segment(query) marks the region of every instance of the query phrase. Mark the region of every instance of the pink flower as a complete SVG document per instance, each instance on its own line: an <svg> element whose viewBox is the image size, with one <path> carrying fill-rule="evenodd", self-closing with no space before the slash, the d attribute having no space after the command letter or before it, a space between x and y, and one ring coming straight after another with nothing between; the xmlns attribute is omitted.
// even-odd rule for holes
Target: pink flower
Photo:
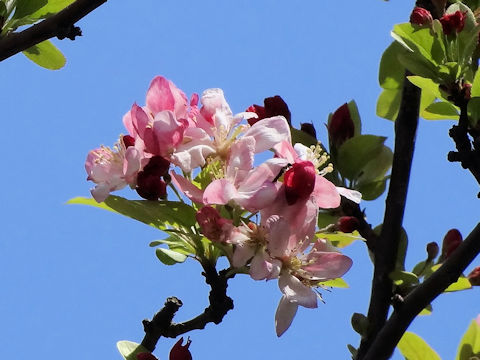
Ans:
<svg viewBox="0 0 480 360"><path fill-rule="evenodd" d="M412 12L410 16L410 23L422 26L431 24L433 20L431 13L427 10L423 8L419 7L415 7Z"/></svg>
<svg viewBox="0 0 480 360"><path fill-rule="evenodd" d="M287 202L290 205L294 204L297 200L304 200L311 195L315 187L316 175L314 165L309 161L300 161L294 163L290 169L284 174L284 183Z"/></svg>
<svg viewBox="0 0 480 360"><path fill-rule="evenodd" d="M141 167L141 159L140 152L133 146L127 146L124 144L130 144L130 138L125 142L121 139L112 149L108 147L103 146L89 152L85 164L85 168L88 175L87 179L92 181L96 184L95 188L91 189L91 193L94 199L98 202L104 201L112 191L118 190L124 188L127 184L134 186L136 182L136 176Z"/></svg>
<svg viewBox="0 0 480 360"><path fill-rule="evenodd" d="M462 12L457 10L455 13L449 14L444 15L439 19L442 25L444 34L449 35L454 32L458 33L462 31L464 27L466 18L466 12Z"/></svg>

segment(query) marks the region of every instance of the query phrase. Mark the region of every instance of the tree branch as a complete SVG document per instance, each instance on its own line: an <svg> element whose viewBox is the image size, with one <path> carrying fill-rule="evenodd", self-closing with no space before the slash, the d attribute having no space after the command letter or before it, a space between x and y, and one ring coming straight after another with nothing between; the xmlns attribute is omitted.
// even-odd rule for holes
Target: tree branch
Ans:
<svg viewBox="0 0 480 360"><path fill-rule="evenodd" d="M462 243L443 264L443 265L421 284L405 297L403 303L397 307L388 321L374 340L363 360L381 360L389 358L398 342L410 324L420 311L428 305L450 285L455 282L469 264L473 261L480 251L480 222Z"/></svg>
<svg viewBox="0 0 480 360"><path fill-rule="evenodd" d="M374 272L368 317L369 324L367 336L362 340L358 353L357 359L362 359L384 325L387 318L392 296L392 282L388 275L394 270L398 250L408 187L418 121L421 90L406 79L407 73L404 80L400 110L395 125L395 144L392 171L381 234L374 247Z"/></svg>
<svg viewBox="0 0 480 360"><path fill-rule="evenodd" d="M192 330L205 328L206 325L211 322L218 324L222 321L227 312L233 308L233 301L226 293L228 280L235 275L228 275L228 269L217 272L214 265L209 263L202 265L204 270L203 274L206 279L206 283L210 285L211 289L209 296L209 306L205 309L203 313L192 319L182 323L173 323L172 321L175 314L182 305L181 301L174 297L168 298L164 307L155 315L151 321L147 320L143 321L145 336L141 343L145 348L152 352L155 348L158 341L161 336L173 338Z"/></svg>
<svg viewBox="0 0 480 360"><path fill-rule="evenodd" d="M11 33L0 39L0 62L41 42L54 37L64 38L67 37L71 39L79 34L79 28L75 27L74 24L108 0L78 0L73 3L58 13L47 18L39 23L32 26L18 33Z"/></svg>

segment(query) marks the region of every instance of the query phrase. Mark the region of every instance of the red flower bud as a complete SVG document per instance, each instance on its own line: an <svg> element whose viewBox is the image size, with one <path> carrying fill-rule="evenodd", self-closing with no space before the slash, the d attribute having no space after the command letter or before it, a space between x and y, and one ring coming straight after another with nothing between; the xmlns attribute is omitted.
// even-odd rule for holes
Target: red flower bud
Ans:
<svg viewBox="0 0 480 360"><path fill-rule="evenodd" d="M205 206L196 212L196 217L197 223L198 223L204 236L213 241L222 241L226 234L233 228L232 221L221 217L220 213L214 208L210 206Z"/></svg>
<svg viewBox="0 0 480 360"><path fill-rule="evenodd" d="M450 229L446 234L443 240L441 258L443 259L447 259L462 242L462 236L458 229Z"/></svg>
<svg viewBox="0 0 480 360"><path fill-rule="evenodd" d="M167 174L170 164L170 162L166 159L160 156L153 156L145 166L142 171L150 175L161 176L163 176Z"/></svg>
<svg viewBox="0 0 480 360"><path fill-rule="evenodd" d="M291 114L289 110L288 106L280 96L276 95L275 97L269 97L264 99L264 107L257 105L253 105L249 107L246 111L253 112L257 114L259 118L254 118L248 119L248 124L252 125L259 121L263 119L281 115L285 117L290 126L291 124Z"/></svg>
<svg viewBox="0 0 480 360"><path fill-rule="evenodd" d="M415 25L421 25L419 26L427 25L431 24L433 20L431 13L427 10L423 8L419 7L415 7L412 12L410 18L410 23L414 24Z"/></svg>
<svg viewBox="0 0 480 360"><path fill-rule="evenodd" d="M474 268L472 272L468 275L468 279L470 282L472 286L480 286L480 266L475 268Z"/></svg>
<svg viewBox="0 0 480 360"><path fill-rule="evenodd" d="M125 146L125 148L127 148L131 146L134 146L135 142L135 140L132 136L128 135L124 135L123 137L122 135L122 140Z"/></svg>
<svg viewBox="0 0 480 360"><path fill-rule="evenodd" d="M439 247L437 243L435 242L431 242L427 244L426 248L427 254L428 256L427 261L431 261L435 259L437 256L439 252Z"/></svg>
<svg viewBox="0 0 480 360"><path fill-rule="evenodd" d="M455 13L442 15L442 18L439 19L442 25L444 34L448 35L454 32L458 33L462 31L464 27L466 18L466 12L456 11Z"/></svg>
<svg viewBox="0 0 480 360"><path fill-rule="evenodd" d="M167 194L166 189L166 184L160 177L150 173L142 171L138 173L137 180L137 184L136 191L142 198L153 201L161 198L165 198Z"/></svg>
<svg viewBox="0 0 480 360"><path fill-rule="evenodd" d="M314 138L316 139L316 130L313 124L311 123L301 123L301 125L300 130L308 134Z"/></svg>
<svg viewBox="0 0 480 360"><path fill-rule="evenodd" d="M346 233L351 233L356 230L358 229L359 223L358 219L356 217L350 216L343 216L338 219L337 224L336 224L339 231Z"/></svg>
<svg viewBox="0 0 480 360"><path fill-rule="evenodd" d="M471 92L472 84L468 83L465 83L463 86L462 90L464 97L465 100L469 100L471 97Z"/></svg>
<svg viewBox="0 0 480 360"><path fill-rule="evenodd" d="M159 360L152 354L147 352L143 352L136 355L137 359L138 360Z"/></svg>
<svg viewBox="0 0 480 360"><path fill-rule="evenodd" d="M346 102L345 104L338 108L333 114L328 125L329 137L332 143L338 147L346 141L354 136L355 126L351 117L350 111Z"/></svg>
<svg viewBox="0 0 480 360"><path fill-rule="evenodd" d="M170 352L169 359L170 360L192 360L192 356L188 348L190 347L191 341L188 337L186 344L182 346L183 338L182 336L172 348Z"/></svg>
<svg viewBox="0 0 480 360"><path fill-rule="evenodd" d="M294 163L290 169L284 174L284 182L287 204L292 205L298 200L306 200L314 190L316 175L315 166L309 161L301 161L303 162Z"/></svg>

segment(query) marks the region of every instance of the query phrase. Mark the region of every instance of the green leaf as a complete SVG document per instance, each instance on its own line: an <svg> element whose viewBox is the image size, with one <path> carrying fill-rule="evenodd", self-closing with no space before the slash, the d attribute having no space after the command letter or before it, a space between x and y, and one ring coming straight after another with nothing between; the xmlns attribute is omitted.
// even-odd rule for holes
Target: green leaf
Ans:
<svg viewBox="0 0 480 360"><path fill-rule="evenodd" d="M48 0L17 0L15 12L13 16L14 19L21 19L27 17L32 17L31 15L33 14L43 7L48 4Z"/></svg>
<svg viewBox="0 0 480 360"><path fill-rule="evenodd" d="M469 360L476 356L478 357L480 354L480 326L476 320L472 320L467 330L464 334L459 345L457 353L456 360Z"/></svg>
<svg viewBox="0 0 480 360"><path fill-rule="evenodd" d="M398 344L397 347L406 360L442 360L439 356L422 338L415 334L411 332L405 332Z"/></svg>
<svg viewBox="0 0 480 360"><path fill-rule="evenodd" d="M458 120L459 114L456 106L448 102L440 101L442 102L435 102L426 107L421 113L422 117L427 120L434 120L449 119Z"/></svg>
<svg viewBox="0 0 480 360"><path fill-rule="evenodd" d="M328 287L341 288L348 288L349 286L346 282L346 281L341 278L335 278L337 279L333 279L325 281L319 283L320 285Z"/></svg>
<svg viewBox="0 0 480 360"><path fill-rule="evenodd" d="M398 54L406 50L396 41L391 43L384 52L381 59L379 71L379 82L380 86L384 89L400 89L403 85L403 81L405 73L405 69L398 59Z"/></svg>
<svg viewBox="0 0 480 360"><path fill-rule="evenodd" d="M416 285L419 283L418 278L414 273L404 271L396 270L389 274L390 279L392 280L395 285L400 286L407 286Z"/></svg>
<svg viewBox="0 0 480 360"><path fill-rule="evenodd" d="M130 200L117 196L109 196L104 202L98 203L93 199L79 197L69 200L67 204L77 204L88 205L121 214L134 219L161 230L167 229L170 226L177 228L181 227L185 229L190 229L196 222L195 216L196 212L192 207L182 202L166 201Z"/></svg>
<svg viewBox="0 0 480 360"><path fill-rule="evenodd" d="M469 120L470 125L475 128L476 124L480 121L480 97L472 97L469 101L467 107L467 112Z"/></svg>
<svg viewBox="0 0 480 360"><path fill-rule="evenodd" d="M439 89L439 84L433 81L432 79L419 76L409 76L407 77L410 82L424 91L429 93L436 97L437 98L443 98L442 94Z"/></svg>
<svg viewBox="0 0 480 360"><path fill-rule="evenodd" d="M474 77L471 90L471 97L480 97L480 71L477 70L474 76Z"/></svg>
<svg viewBox="0 0 480 360"><path fill-rule="evenodd" d="M338 248L343 248L353 243L354 241L359 240L363 240L363 239L357 231L352 232L354 233L345 233L341 232L331 233L318 233L315 235L319 238L325 239L329 240L332 244L334 246Z"/></svg>
<svg viewBox="0 0 480 360"><path fill-rule="evenodd" d="M424 58L416 56L412 53L403 53L398 55L398 58L402 65L404 67L414 74L424 77L433 79L439 81L444 80L436 73L438 72L437 68L438 66L427 61Z"/></svg>
<svg viewBox="0 0 480 360"><path fill-rule="evenodd" d="M354 124L354 136L360 135L361 133L361 120L356 102L353 100L347 103L347 104L350 114L352 121Z"/></svg>
<svg viewBox="0 0 480 360"><path fill-rule="evenodd" d="M368 331L368 323L369 323L368 319L364 314L358 313L354 313L352 314L351 323L353 330L363 337L367 335Z"/></svg>
<svg viewBox="0 0 480 360"><path fill-rule="evenodd" d="M13 18L18 19L27 18L38 20L54 14L62 10L66 7L73 3L76 0L17 0L17 7L15 12Z"/></svg>
<svg viewBox="0 0 480 360"><path fill-rule="evenodd" d="M383 144L386 139L387 138L373 135L360 135L349 139L342 144L338 153L338 169L343 176L352 180L356 179L361 173L363 169L371 159L372 159L382 150Z"/></svg>
<svg viewBox="0 0 480 360"><path fill-rule="evenodd" d="M402 89L400 88L398 89L384 89L381 93L377 101L376 108L376 112L377 116L390 120L395 121L397 117L400 106L401 100Z"/></svg>
<svg viewBox="0 0 480 360"><path fill-rule="evenodd" d="M166 239L153 241L149 244L152 248L164 244L168 246L170 250L187 255L196 253L196 250L192 243L186 239L183 239L181 236L173 234Z"/></svg>
<svg viewBox="0 0 480 360"><path fill-rule="evenodd" d="M467 277L461 276L460 276L456 282L451 284L445 291L446 292L452 292L466 290L473 288L470 282Z"/></svg>
<svg viewBox="0 0 480 360"><path fill-rule="evenodd" d="M385 175L392 166L393 154L390 148L384 145L382 146L376 155L362 168L362 172L357 180L359 185L365 184L370 182L384 179Z"/></svg>
<svg viewBox="0 0 480 360"><path fill-rule="evenodd" d="M118 350L125 360L137 360L137 354L146 352L149 353L151 352L141 345L134 342L128 341L120 341L118 342L117 343L117 348Z"/></svg>
<svg viewBox="0 0 480 360"><path fill-rule="evenodd" d="M386 183L390 176L387 176L382 179L366 183L362 183L356 186L356 188L362 195L362 200L369 201L375 200L385 192L386 188Z"/></svg>
<svg viewBox="0 0 480 360"><path fill-rule="evenodd" d="M157 248L156 250L156 254L158 258L163 264L168 265L173 265L177 263L181 263L185 261L187 257L185 254L174 251L169 249L161 248Z"/></svg>
<svg viewBox="0 0 480 360"><path fill-rule="evenodd" d="M47 40L37 44L22 52L25 56L38 65L47 69L53 70L57 70L61 68L66 64L66 60L63 54L48 40Z"/></svg>
<svg viewBox="0 0 480 360"><path fill-rule="evenodd" d="M431 315L431 314L433 310L432 305L430 304L428 305L427 306L427 307L422 310L418 315L421 316Z"/></svg>
<svg viewBox="0 0 480 360"><path fill-rule="evenodd" d="M338 221L339 217L338 215L333 215L331 212L327 211L320 211L318 215L318 227L321 229L326 227L331 224L335 224Z"/></svg>

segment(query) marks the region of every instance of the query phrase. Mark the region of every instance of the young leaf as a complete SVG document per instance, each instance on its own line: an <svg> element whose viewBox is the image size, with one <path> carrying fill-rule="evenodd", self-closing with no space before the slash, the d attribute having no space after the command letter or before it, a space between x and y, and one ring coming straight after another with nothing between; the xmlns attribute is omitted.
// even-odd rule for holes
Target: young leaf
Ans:
<svg viewBox="0 0 480 360"><path fill-rule="evenodd" d="M337 279L333 279L325 281L319 283L319 285L324 286L338 288L348 288L349 286L347 282L341 278L335 278Z"/></svg>
<svg viewBox="0 0 480 360"><path fill-rule="evenodd" d="M415 334L411 332L405 332L398 344L397 347L406 360L442 360L439 356L422 338Z"/></svg>
<svg viewBox="0 0 480 360"><path fill-rule="evenodd" d="M418 282L418 277L413 273L404 271L396 270L389 274L390 279L392 280L395 285L400 286L406 286L417 285L419 281Z"/></svg>
<svg viewBox="0 0 480 360"><path fill-rule="evenodd" d="M384 89L381 93L377 101L376 108L376 112L377 116L390 120L395 121L397 117L400 106L402 90L401 88L397 89Z"/></svg>
<svg viewBox="0 0 480 360"><path fill-rule="evenodd" d="M32 17L31 15L33 14L48 3L48 1L46 0L17 0L15 12L12 18L17 19L21 19L27 17Z"/></svg>
<svg viewBox="0 0 480 360"><path fill-rule="evenodd" d="M467 330L463 336L458 348L456 360L469 360L473 358L480 355L480 326L476 320L472 320Z"/></svg>
<svg viewBox="0 0 480 360"><path fill-rule="evenodd" d="M382 179L373 181L366 183L357 184L356 188L362 195L362 200L369 201L377 199L381 195L385 192L386 188L386 183L390 176L387 176Z"/></svg>
<svg viewBox="0 0 480 360"><path fill-rule="evenodd" d="M118 213L134 219L161 230L168 228L168 226L181 227L188 229L196 223L195 214L195 210L186 204L180 202L166 201L130 200L117 196L109 196L104 202L98 203L93 199L79 197L69 200L66 204L77 204L88 205Z"/></svg>
<svg viewBox="0 0 480 360"><path fill-rule="evenodd" d="M467 277L461 276L460 276L456 282L451 284L445 291L446 292L452 292L466 290L473 288L470 282Z"/></svg>
<svg viewBox="0 0 480 360"><path fill-rule="evenodd" d="M64 55L48 40L44 41L31 47L23 52L25 56L38 65L47 69L53 70L57 70L61 68L65 65L66 61Z"/></svg>
<svg viewBox="0 0 480 360"><path fill-rule="evenodd" d="M333 233L318 233L316 236L319 238L326 239L330 241L332 245L338 248L343 248L353 243L354 241L359 240L363 240L363 239L357 231L352 232L354 233L345 233L341 232Z"/></svg>
<svg viewBox="0 0 480 360"><path fill-rule="evenodd" d="M163 264L168 265L173 265L177 263L181 263L185 261L188 257L186 255L169 249L161 248L157 248L156 250L156 254L158 258Z"/></svg>
<svg viewBox="0 0 480 360"><path fill-rule="evenodd" d="M426 107L421 113L422 117L427 120L434 120L449 119L458 120L459 116L458 112L457 107L449 102L439 101L441 102L435 102Z"/></svg>
<svg viewBox="0 0 480 360"><path fill-rule="evenodd" d="M140 344L134 343L136 342L126 341L120 341L118 342L117 343L117 348L118 350L125 360L137 360L137 354L146 352L149 353L150 351L148 350Z"/></svg>
<svg viewBox="0 0 480 360"><path fill-rule="evenodd" d="M398 54L405 51L405 49L399 43L395 41L387 47L383 54L381 58L379 73L379 82L380 86L384 89L398 89L402 88L405 73L405 69L402 65L398 59Z"/></svg>

